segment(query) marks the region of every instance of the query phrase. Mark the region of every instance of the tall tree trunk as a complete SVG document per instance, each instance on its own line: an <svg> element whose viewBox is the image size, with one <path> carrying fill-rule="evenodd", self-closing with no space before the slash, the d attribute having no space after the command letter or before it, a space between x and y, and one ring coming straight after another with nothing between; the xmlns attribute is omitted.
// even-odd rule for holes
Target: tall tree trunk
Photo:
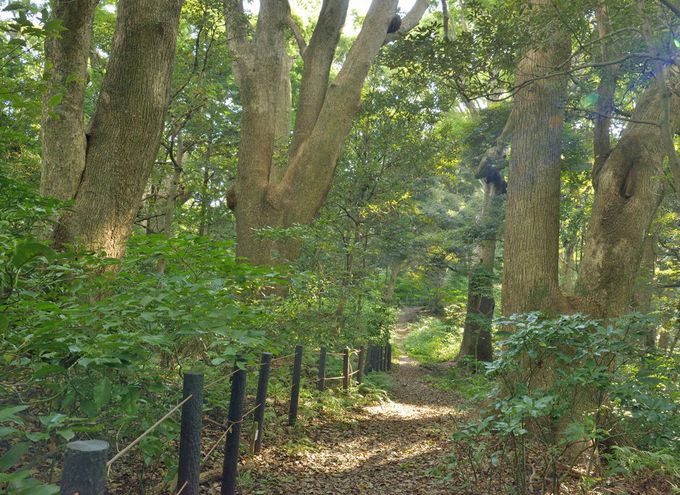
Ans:
<svg viewBox="0 0 680 495"><path fill-rule="evenodd" d="M382 298L384 302L388 303L392 303L394 300L394 296L399 275L403 269L406 264L406 259L401 259L393 262L389 265L388 270L388 276L386 284L384 289Z"/></svg>
<svg viewBox="0 0 680 495"><path fill-rule="evenodd" d="M43 94L41 128L43 171L41 177L41 194L64 200L70 200L74 198L84 170L87 144L86 140L84 106L85 91L88 80L88 59L90 50L94 13L99 0L51 0L51 20L61 20L63 30L59 35L47 38L45 42L45 74L46 88Z"/></svg>
<svg viewBox="0 0 680 495"><path fill-rule="evenodd" d="M553 311L559 304L560 295L558 282L560 198L561 140L563 121L563 103L566 87L566 76L544 77L567 60L570 50L570 37L556 23L547 39L541 39L541 45L528 51L518 65L515 84L520 88L516 93L513 105L513 132L508 185L507 223L505 232L503 285L502 294L503 313L507 315L536 310ZM549 3L542 0L535 0L532 9L547 9Z"/></svg>
<svg viewBox="0 0 680 495"><path fill-rule="evenodd" d="M211 176L210 175L212 148L212 129L210 135L207 145L204 159L205 161L203 169L203 179L201 191L201 204L199 218L200 218L199 229L199 235L204 236L208 234L210 225L209 219L210 211L209 185Z"/></svg>
<svg viewBox="0 0 680 495"><path fill-rule="evenodd" d="M493 293L494 281L494 271L496 248L496 234L501 221L501 212L499 206L500 195L505 185L504 180L501 185L490 181L485 183L484 201L478 222L486 235L478 241L468 279L468 290L467 309L459 358L468 357L481 361L491 361L493 356L491 331L495 302Z"/></svg>
<svg viewBox="0 0 680 495"><path fill-rule="evenodd" d="M341 30L346 18L348 0L323 1L318 21L308 45L297 30L297 39L304 63L294 129L290 149L285 153L286 139L282 139L282 130L287 130L290 123L290 58L286 52L286 28L292 24L288 2L277 0L261 0L257 24L253 29L243 11L243 2L239 0L225 0L225 13L230 49L234 55L234 72L239 86L243 111L237 177L228 201L235 211L237 230L237 254L257 264L266 264L296 258L299 246L295 240L271 242L257 232L272 227L278 228L310 223L325 199L330 186L343 140L348 132L359 104L362 86L372 63L386 39L388 26L396 10L396 0L372 2L361 30L335 79L330 83L330 72ZM406 32L417 24L428 5L427 0L419 0L403 20L400 33Z"/></svg>
<svg viewBox="0 0 680 495"><path fill-rule="evenodd" d="M110 60L87 136L87 146L79 149L84 166L75 191L70 191L74 206L62 216L55 230L55 243L58 247L68 243L74 243L85 248L103 252L109 257L122 257L141 198L158 150L165 112L168 102L180 12L183 0L119 0L117 8L117 23ZM49 154L44 157L44 183L63 165L54 161L54 156ZM59 131L53 121L47 121L44 136L59 136ZM77 15L77 3L62 1L72 15ZM60 60L47 59L48 65L59 64ZM89 44L83 50L89 50Z"/></svg>

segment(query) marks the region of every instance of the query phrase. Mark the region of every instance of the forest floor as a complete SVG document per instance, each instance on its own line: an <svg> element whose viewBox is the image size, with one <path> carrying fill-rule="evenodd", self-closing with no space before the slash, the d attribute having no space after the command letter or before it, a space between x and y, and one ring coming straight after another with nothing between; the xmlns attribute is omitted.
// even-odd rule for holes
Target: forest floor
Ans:
<svg viewBox="0 0 680 495"><path fill-rule="evenodd" d="M451 449L450 437L455 425L463 419L464 413L459 409L460 401L455 394L444 393L428 384L427 376L437 371L426 370L403 352L403 340L407 332L407 324L416 314L414 309L403 312L392 337L400 350L392 366L389 399L379 404L351 410L341 419L324 420L298 427L299 433L305 437L305 442L298 442L299 448L269 446L260 455L248 461L242 470L241 494L245 495L268 494L274 495L293 494L316 495L351 494L451 494L451 480L444 481L446 458ZM207 487L206 493L220 493L218 484Z"/></svg>

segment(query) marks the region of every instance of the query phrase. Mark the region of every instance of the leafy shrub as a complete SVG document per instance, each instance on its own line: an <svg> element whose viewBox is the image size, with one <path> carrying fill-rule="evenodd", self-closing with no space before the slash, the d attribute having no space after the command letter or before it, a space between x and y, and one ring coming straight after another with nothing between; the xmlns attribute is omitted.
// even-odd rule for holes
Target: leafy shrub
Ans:
<svg viewBox="0 0 680 495"><path fill-rule="evenodd" d="M538 449L545 464L541 488L555 491L572 465L580 460L583 454L590 454L592 459L615 443L628 443L649 449L662 449L680 452L679 388L677 379L678 363L647 352L643 344L649 324L635 314L608 324L579 315L563 316L555 320L547 319L536 313L526 315L516 315L500 323L513 329L498 346L498 359L488 365L489 374L498 380L499 386L489 398L494 412L480 421L466 425L456 435L457 440L469 445L477 445L494 437L507 446L500 450L510 454L505 458L513 464L516 488L521 493L529 493L528 450L530 444Z"/></svg>

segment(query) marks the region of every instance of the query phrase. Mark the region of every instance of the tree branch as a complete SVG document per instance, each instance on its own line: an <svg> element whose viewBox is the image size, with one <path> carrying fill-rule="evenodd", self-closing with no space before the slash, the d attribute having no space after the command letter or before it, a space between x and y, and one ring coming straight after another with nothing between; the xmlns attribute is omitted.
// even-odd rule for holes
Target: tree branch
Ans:
<svg viewBox="0 0 680 495"><path fill-rule="evenodd" d="M288 25L292 32L297 43L300 55L304 57L305 52L307 48L306 42L302 34L299 26L293 17L289 15L288 18Z"/></svg>
<svg viewBox="0 0 680 495"><path fill-rule="evenodd" d="M674 13L676 16L680 17L680 8L675 5L669 0L659 0L660 2L661 3Z"/></svg>
<svg viewBox="0 0 680 495"><path fill-rule="evenodd" d="M308 138L315 124L324 101L328 87L330 69L332 64L342 28L345 23L349 0L325 0L320 11L318 21L308 45L304 51L303 59L304 65L300 89L300 93L294 133L289 156L293 157Z"/></svg>
<svg viewBox="0 0 680 495"><path fill-rule="evenodd" d="M394 33L386 34L385 43L391 42L405 35L419 24L430 3L429 0L417 0L416 2L409 12L403 17L399 30Z"/></svg>

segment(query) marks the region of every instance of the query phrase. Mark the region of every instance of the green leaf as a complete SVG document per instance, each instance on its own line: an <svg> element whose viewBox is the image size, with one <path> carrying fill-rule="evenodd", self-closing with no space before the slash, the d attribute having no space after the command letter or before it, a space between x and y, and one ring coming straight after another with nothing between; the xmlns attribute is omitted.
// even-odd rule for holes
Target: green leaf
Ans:
<svg viewBox="0 0 680 495"><path fill-rule="evenodd" d="M5 471L16 464L20 459L27 451L30 444L27 442L23 442L15 445L10 448L0 459L0 471Z"/></svg>
<svg viewBox="0 0 680 495"><path fill-rule="evenodd" d="M18 431L16 428L10 427L0 427L0 438L2 438L8 436L17 432Z"/></svg>
<svg viewBox="0 0 680 495"><path fill-rule="evenodd" d="M31 486L17 492L17 495L54 495L60 492L60 487L53 485L41 485L37 486Z"/></svg>
<svg viewBox="0 0 680 495"><path fill-rule="evenodd" d="M108 403L111 397L111 390L112 386L111 381L107 378L103 378L100 382L95 385L93 391L93 399L99 408Z"/></svg>
<svg viewBox="0 0 680 495"><path fill-rule="evenodd" d="M20 422L20 418L15 418L14 415L19 412L26 410L29 406L11 406L11 407L0 409L0 421L8 420L12 420L16 422Z"/></svg>
<svg viewBox="0 0 680 495"><path fill-rule="evenodd" d="M45 440L49 439L49 434L42 432L27 432L25 436L30 440L33 442L36 442Z"/></svg>
<svg viewBox="0 0 680 495"><path fill-rule="evenodd" d="M65 430L61 430L57 431L57 435L61 436L63 438L68 442L69 441L75 437L75 433L71 429L67 429Z"/></svg>
<svg viewBox="0 0 680 495"><path fill-rule="evenodd" d="M38 257L52 257L55 253L50 247L44 244L36 242L24 242L16 245L12 259L12 264L17 268L21 267L32 260Z"/></svg>

